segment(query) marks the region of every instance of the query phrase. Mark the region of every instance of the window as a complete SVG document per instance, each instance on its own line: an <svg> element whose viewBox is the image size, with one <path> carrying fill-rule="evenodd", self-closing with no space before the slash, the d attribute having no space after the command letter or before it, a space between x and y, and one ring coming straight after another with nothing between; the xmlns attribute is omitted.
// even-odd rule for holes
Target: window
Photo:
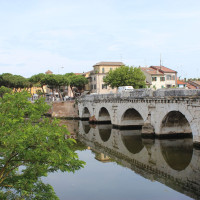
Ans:
<svg viewBox="0 0 200 200"><path fill-rule="evenodd" d="M94 89L96 89L96 84L94 84Z"/></svg>
<svg viewBox="0 0 200 200"><path fill-rule="evenodd" d="M96 78L96 77L94 77L93 79L95 82Z"/></svg>
<svg viewBox="0 0 200 200"><path fill-rule="evenodd" d="M112 68L109 69L112 70Z"/></svg>
<svg viewBox="0 0 200 200"><path fill-rule="evenodd" d="M171 80L171 75L167 75L167 80Z"/></svg>
<svg viewBox="0 0 200 200"><path fill-rule="evenodd" d="M152 81L157 81L157 77L152 77Z"/></svg>
<svg viewBox="0 0 200 200"><path fill-rule="evenodd" d="M107 85L106 84L102 84L102 89L107 89Z"/></svg>
<svg viewBox="0 0 200 200"><path fill-rule="evenodd" d="M175 75L172 75L172 80L175 80Z"/></svg>
<svg viewBox="0 0 200 200"><path fill-rule="evenodd" d="M160 77L160 81L165 81L165 77Z"/></svg>
<svg viewBox="0 0 200 200"><path fill-rule="evenodd" d="M104 68L102 68L102 73L104 73Z"/></svg>
<svg viewBox="0 0 200 200"><path fill-rule="evenodd" d="M91 91L93 89L93 85L91 85Z"/></svg>

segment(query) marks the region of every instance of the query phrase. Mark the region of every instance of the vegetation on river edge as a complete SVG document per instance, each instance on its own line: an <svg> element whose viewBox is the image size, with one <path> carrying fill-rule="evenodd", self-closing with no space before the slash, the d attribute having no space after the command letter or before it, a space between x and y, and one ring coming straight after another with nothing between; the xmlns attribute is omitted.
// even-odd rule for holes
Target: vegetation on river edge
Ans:
<svg viewBox="0 0 200 200"><path fill-rule="evenodd" d="M60 126L58 120L43 117L43 114L49 110L49 106L45 103L43 98L38 99L34 104L27 100L30 96L27 92L23 91L21 92L13 93L13 92L4 94L3 98L0 99L0 180L0 199L47 199L58 199L51 185L45 184L41 181L40 177L45 176L50 172L58 171L59 170L63 172L74 172L84 166L84 162L79 160L73 146L76 140L71 139L66 139L66 134L69 134L65 126Z"/></svg>

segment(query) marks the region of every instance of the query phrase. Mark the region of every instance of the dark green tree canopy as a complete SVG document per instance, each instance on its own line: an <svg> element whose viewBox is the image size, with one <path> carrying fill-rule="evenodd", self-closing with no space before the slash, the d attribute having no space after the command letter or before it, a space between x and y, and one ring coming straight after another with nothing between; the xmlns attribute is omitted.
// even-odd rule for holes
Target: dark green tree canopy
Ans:
<svg viewBox="0 0 200 200"><path fill-rule="evenodd" d="M77 75L73 73L67 73L66 75L65 73L65 78L66 76L69 81L69 84L71 88L76 87L79 91L83 90L85 86L88 82L88 79L81 75Z"/></svg>
<svg viewBox="0 0 200 200"><path fill-rule="evenodd" d="M105 84L106 84L114 88L114 87L125 86L134 86L132 87L136 89L141 88L145 88L145 76L141 70L140 68L126 66L122 66L114 70L109 71L108 75L103 79Z"/></svg>
<svg viewBox="0 0 200 200"><path fill-rule="evenodd" d="M4 73L0 75L0 86L3 86L14 89L14 88L17 89L28 88L30 85L29 81L27 81L29 80L23 77L24 76L17 75L13 75L9 73Z"/></svg>

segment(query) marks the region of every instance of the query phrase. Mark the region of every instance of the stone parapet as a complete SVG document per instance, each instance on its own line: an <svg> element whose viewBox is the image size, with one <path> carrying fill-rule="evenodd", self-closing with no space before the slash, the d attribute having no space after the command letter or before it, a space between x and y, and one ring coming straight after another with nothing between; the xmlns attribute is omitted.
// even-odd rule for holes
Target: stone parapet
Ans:
<svg viewBox="0 0 200 200"><path fill-rule="evenodd" d="M150 89L136 89L130 92L125 92L113 94L99 94L87 95L81 96L78 100L79 102L88 101L92 102L96 101L109 100L122 100L127 99L125 100L140 99L155 99L153 100L161 99L172 100L172 99L181 101L180 100L184 101L190 99L188 100L199 99L200 101L200 89L193 90L183 89L161 89L154 91Z"/></svg>

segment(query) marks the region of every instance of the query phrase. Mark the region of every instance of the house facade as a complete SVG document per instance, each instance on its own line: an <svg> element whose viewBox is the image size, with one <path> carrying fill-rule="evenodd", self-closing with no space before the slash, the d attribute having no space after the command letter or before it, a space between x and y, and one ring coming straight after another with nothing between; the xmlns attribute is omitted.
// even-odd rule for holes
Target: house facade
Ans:
<svg viewBox="0 0 200 200"><path fill-rule="evenodd" d="M173 70L163 66L152 66L148 67L140 67L140 68L143 72L146 77L146 81L149 85L149 87L153 89L168 88L177 87L177 72Z"/></svg>
<svg viewBox="0 0 200 200"><path fill-rule="evenodd" d="M89 81L90 92L93 93L102 94L111 93L115 93L117 92L117 88L112 88L108 86L104 83L103 79L107 74L110 70L114 70L125 64L121 62L98 62L100 63L96 63L93 67L93 71L90 72L90 75L88 79Z"/></svg>

